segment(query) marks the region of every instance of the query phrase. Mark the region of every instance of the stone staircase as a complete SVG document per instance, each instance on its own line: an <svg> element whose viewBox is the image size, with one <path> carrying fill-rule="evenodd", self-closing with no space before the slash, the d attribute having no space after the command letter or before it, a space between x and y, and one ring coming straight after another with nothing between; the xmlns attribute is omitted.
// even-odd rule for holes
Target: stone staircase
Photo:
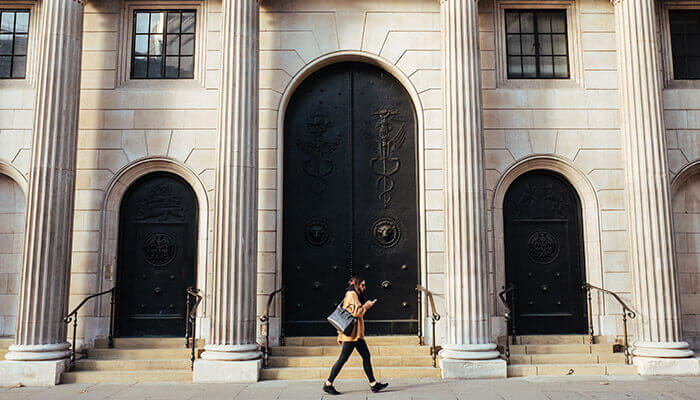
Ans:
<svg viewBox="0 0 700 400"><path fill-rule="evenodd" d="M517 336L515 345L510 345L511 361L508 370L508 377L542 376L591 375L638 375L637 367L633 365L626 365L621 347L609 342L605 337L595 336L592 344L588 335L534 335L530 336ZM506 337L500 337L499 342L499 348L502 352Z"/></svg>
<svg viewBox="0 0 700 400"><path fill-rule="evenodd" d="M149 382L192 382L192 372L190 366L190 359L191 349L186 348L184 338L119 338L114 340L114 348L109 348L106 339L98 339L95 343L95 348L87 350L87 358L77 359L74 371L64 373L61 378L61 383L126 383ZM198 341L198 354L203 345L203 341Z"/></svg>
<svg viewBox="0 0 700 400"><path fill-rule="evenodd" d="M287 337L285 346L271 347L269 366L261 371L261 380L321 380L326 379L342 348L337 343L335 337ZM440 378L440 368L432 368L432 359L430 355L430 346L419 346L417 336L373 336L366 338L372 357L373 368L376 379L405 378ZM365 379L361 357L355 351L341 371L338 379Z"/></svg>

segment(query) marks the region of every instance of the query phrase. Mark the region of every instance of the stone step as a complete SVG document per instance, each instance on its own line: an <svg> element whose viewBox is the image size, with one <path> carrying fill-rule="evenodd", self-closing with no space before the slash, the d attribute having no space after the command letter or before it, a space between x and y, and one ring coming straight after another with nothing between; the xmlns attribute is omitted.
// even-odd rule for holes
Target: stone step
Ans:
<svg viewBox="0 0 700 400"><path fill-rule="evenodd" d="M590 335L580 335L577 334L573 335L530 335L516 336L516 345L541 344L545 345L547 344L551 345L558 344L590 344ZM604 336L594 336L593 344L604 344L609 343L608 338ZM498 339L498 345L504 345L506 337L501 335ZM512 345L512 336L510 339Z"/></svg>
<svg viewBox="0 0 700 400"><path fill-rule="evenodd" d="M327 378L331 368L269 368L261 370L261 379L266 380L318 380ZM440 368L424 367L378 367L374 369L375 378L380 379L423 378L440 378L441 372ZM364 379L365 375L361 367L344 367L337 378L341 379Z"/></svg>
<svg viewBox="0 0 700 400"><path fill-rule="evenodd" d="M399 335L395 336L369 336L364 338L369 346L390 345L419 345L419 340L417 336L413 335L408 336L404 335ZM330 346L337 345L337 336L327 337L320 337L285 337L285 345L290 346Z"/></svg>
<svg viewBox="0 0 700 400"><path fill-rule="evenodd" d="M619 363L624 363L624 353L577 353L567 354L511 354L511 364L596 364Z"/></svg>
<svg viewBox="0 0 700 400"><path fill-rule="evenodd" d="M612 353L614 345L608 343L600 344L539 344L517 345L510 345L510 351L511 355L518 354L561 354L582 353L586 354L593 353Z"/></svg>
<svg viewBox="0 0 700 400"><path fill-rule="evenodd" d="M568 364L550 364L532 365L512 364L507 367L507 371L508 377L546 376L565 376L569 375L576 376L607 375L637 375L638 371L636 365L614 364L578 364L570 363Z"/></svg>
<svg viewBox="0 0 700 400"><path fill-rule="evenodd" d="M275 357L270 357L269 364L271 368L294 367L319 367L330 368L337 361L337 356ZM432 367L432 359L429 355L415 356L376 356L372 355L372 362L373 366L382 367L397 367L401 366ZM359 355L353 354L346 364L346 366L355 367L362 367L362 360Z"/></svg>
<svg viewBox="0 0 700 400"><path fill-rule="evenodd" d="M337 344L333 346L279 346L270 348L270 354L274 356L338 356L342 347ZM430 355L430 347L426 346L411 345L400 345L388 346L380 345L378 346L369 346L370 353L374 356L391 356L414 355Z"/></svg>
<svg viewBox="0 0 700 400"><path fill-rule="evenodd" d="M72 383L118 383L123 384L147 382L167 382L192 383L192 372L188 370L184 371L166 370L144 370L142 371L89 371L67 372L62 374L61 379L61 383L65 384Z"/></svg>
<svg viewBox="0 0 700 400"><path fill-rule="evenodd" d="M88 359L99 360L164 360L181 359L186 360L190 360L191 350L183 347L181 348L150 348L146 349L98 348L88 350ZM203 349L198 349L200 354Z"/></svg>
<svg viewBox="0 0 700 400"><path fill-rule="evenodd" d="M75 371L138 371L161 370L169 370L190 371L191 364L189 359L176 359L170 360L166 359L156 360L149 359L143 360L135 360L81 359L76 361L75 367Z"/></svg>
<svg viewBox="0 0 700 400"><path fill-rule="evenodd" d="M184 338L114 338L113 340L114 348L135 349L168 348L186 348L186 342ZM108 348L108 338L99 338L95 340L95 348ZM205 342L203 339L197 339L197 347L200 348L204 346Z"/></svg>

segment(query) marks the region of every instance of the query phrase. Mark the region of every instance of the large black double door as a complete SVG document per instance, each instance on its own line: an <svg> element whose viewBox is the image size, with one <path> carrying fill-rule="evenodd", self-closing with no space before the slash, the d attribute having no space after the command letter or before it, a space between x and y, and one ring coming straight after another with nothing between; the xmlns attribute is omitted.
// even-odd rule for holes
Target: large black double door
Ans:
<svg viewBox="0 0 700 400"><path fill-rule="evenodd" d="M185 290L195 282L195 269L198 211L195 194L186 182L174 175L160 172L148 175L134 183L124 197L121 205L118 269L118 287L116 309L116 327L118 336L124 337L145 336L182 336L185 332Z"/></svg>
<svg viewBox="0 0 700 400"><path fill-rule="evenodd" d="M516 334L562 334L587 333L587 324L585 299L582 287L584 279L582 215L579 197L571 185L561 175L549 171L539 170L524 174L516 179L509 188L504 200L504 218L506 282L514 287L512 308L514 316L513 325Z"/></svg>
<svg viewBox="0 0 700 400"><path fill-rule="evenodd" d="M368 298L379 300L365 318L367 334L403 334L417 332L418 304L415 288L418 281L418 242L415 114L409 95L395 78L382 69L362 63L338 63L321 69L302 82L291 99L286 113L284 129L283 281L286 287L284 306L285 331L286 335L331 335L335 333L325 319L342 298L350 274L361 274L366 280Z"/></svg>

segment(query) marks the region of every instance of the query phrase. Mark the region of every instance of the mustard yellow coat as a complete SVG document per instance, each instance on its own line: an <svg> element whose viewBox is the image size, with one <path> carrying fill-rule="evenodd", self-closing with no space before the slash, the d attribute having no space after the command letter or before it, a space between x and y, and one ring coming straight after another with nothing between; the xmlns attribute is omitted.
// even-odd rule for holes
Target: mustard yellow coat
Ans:
<svg viewBox="0 0 700 400"><path fill-rule="evenodd" d="M338 342L353 342L364 338L365 329L364 322L364 315L366 310L362 303L361 303L357 292L353 290L350 290L346 292L343 302L342 307L352 314L357 320L354 328L350 335L346 335L339 331L338 332Z"/></svg>

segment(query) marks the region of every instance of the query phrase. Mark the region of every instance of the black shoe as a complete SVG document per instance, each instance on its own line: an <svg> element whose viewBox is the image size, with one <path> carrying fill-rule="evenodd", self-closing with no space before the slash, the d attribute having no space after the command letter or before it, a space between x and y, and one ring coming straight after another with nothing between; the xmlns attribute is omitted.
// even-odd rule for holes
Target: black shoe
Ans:
<svg viewBox="0 0 700 400"><path fill-rule="evenodd" d="M336 390L333 385L327 385L324 383L323 387L323 391L326 393L333 395L340 395L341 393Z"/></svg>
<svg viewBox="0 0 700 400"><path fill-rule="evenodd" d="M371 391L374 393L376 393L386 388L389 384L387 383L381 383L377 382L374 386L371 386Z"/></svg>

